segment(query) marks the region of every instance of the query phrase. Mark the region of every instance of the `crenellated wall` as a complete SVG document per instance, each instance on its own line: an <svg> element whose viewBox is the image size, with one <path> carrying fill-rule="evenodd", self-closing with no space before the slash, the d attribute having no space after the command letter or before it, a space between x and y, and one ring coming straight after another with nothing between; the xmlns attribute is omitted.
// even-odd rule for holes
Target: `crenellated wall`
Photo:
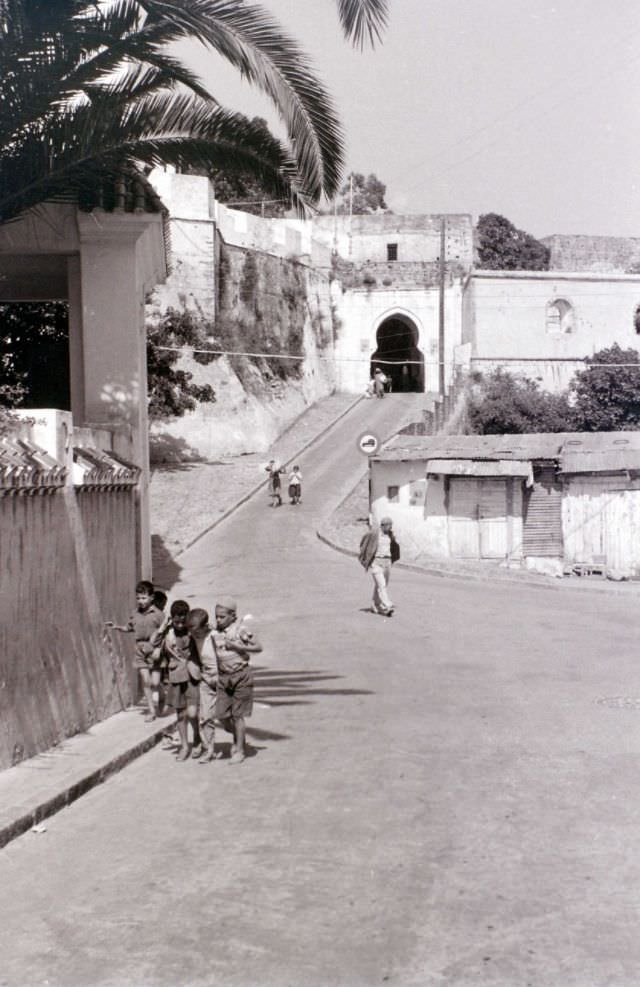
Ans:
<svg viewBox="0 0 640 987"><path fill-rule="evenodd" d="M95 449L77 446L68 413L37 411L40 416L58 417L58 449L67 442L63 458L55 463L56 445L48 453L30 441L24 454L9 440L0 440L0 540L3 564L0 573L0 770L52 746L135 701L137 685L132 667L131 636L121 634L114 651L103 637L103 622L109 618L124 623L132 609L133 590L140 575L140 559L135 549L138 520L138 470L124 467Z"/></svg>

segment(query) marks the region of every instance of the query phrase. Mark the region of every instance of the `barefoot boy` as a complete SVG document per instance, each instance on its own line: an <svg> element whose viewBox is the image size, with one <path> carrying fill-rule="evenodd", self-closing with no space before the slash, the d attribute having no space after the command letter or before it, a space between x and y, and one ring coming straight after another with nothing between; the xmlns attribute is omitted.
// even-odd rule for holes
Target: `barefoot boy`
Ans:
<svg viewBox="0 0 640 987"><path fill-rule="evenodd" d="M209 622L209 615L204 609L194 608L189 615L189 629L198 649L201 665L201 678L199 690L200 733L202 742L201 750L194 749L193 756L199 756L199 763L210 763L223 755L215 753L215 714L218 674L216 653L212 638L213 629Z"/></svg>
<svg viewBox="0 0 640 987"><path fill-rule="evenodd" d="M106 621L105 626L124 633L133 633L135 642L134 666L138 673L148 707L148 714L145 721L150 722L156 718L159 704L160 670L156 666L153 655L154 651L151 640L163 622L164 616L161 610L154 604L154 588L151 582L144 580L138 583L135 588L136 602L136 609L126 625L117 625L112 621Z"/></svg>
<svg viewBox="0 0 640 987"><path fill-rule="evenodd" d="M182 600L176 600L170 607L170 623L157 633L152 643L157 646L160 662L168 664L169 684L166 703L177 711L177 727L180 739L180 750L177 757L177 761L186 761L190 755L188 740L188 724L191 723L193 734L193 752L197 757L201 752L201 744L199 731L198 716L200 672L200 661L197 646L188 629L190 610L188 603Z"/></svg>
<svg viewBox="0 0 640 987"><path fill-rule="evenodd" d="M236 601L228 597L221 597L215 608L216 630L212 636L217 658L218 678L217 687L216 716L233 735L233 742L230 764L238 764L245 760L245 719L251 715L253 703L253 676L249 667L250 655L262 652L262 646L253 633L237 619Z"/></svg>

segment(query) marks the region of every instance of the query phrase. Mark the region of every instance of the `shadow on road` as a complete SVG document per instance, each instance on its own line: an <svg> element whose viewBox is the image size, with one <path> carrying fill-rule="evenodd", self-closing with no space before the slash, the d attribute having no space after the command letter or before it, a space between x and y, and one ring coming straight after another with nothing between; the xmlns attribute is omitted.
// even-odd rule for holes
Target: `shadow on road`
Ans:
<svg viewBox="0 0 640 987"><path fill-rule="evenodd" d="M182 568L173 556L160 535L152 534L152 555L153 583L157 588L169 591L179 580Z"/></svg>
<svg viewBox="0 0 640 987"><path fill-rule="evenodd" d="M372 695L372 690L327 687L324 683L339 681L344 677L313 670L298 671L269 669L262 669L257 666L254 670L255 696L256 701L271 707L301 705L309 705L315 700L307 697L332 696Z"/></svg>

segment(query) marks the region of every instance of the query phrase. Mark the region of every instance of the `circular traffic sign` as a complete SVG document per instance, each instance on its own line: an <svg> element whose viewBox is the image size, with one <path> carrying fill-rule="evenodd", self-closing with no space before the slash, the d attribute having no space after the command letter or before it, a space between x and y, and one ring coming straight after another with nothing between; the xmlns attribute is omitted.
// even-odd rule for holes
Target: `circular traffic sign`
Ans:
<svg viewBox="0 0 640 987"><path fill-rule="evenodd" d="M375 454L378 450L380 446L380 441L374 432L364 432L357 438L357 445L360 452L368 456Z"/></svg>

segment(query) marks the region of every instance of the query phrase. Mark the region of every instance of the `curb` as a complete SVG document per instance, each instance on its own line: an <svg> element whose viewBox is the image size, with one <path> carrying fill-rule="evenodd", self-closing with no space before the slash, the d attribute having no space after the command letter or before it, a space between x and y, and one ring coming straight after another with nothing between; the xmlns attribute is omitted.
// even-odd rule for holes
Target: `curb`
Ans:
<svg viewBox="0 0 640 987"><path fill-rule="evenodd" d="M201 539L220 524L268 484L268 479L264 479L243 496L188 543L173 556L176 560ZM290 464L334 427L337 423L354 409L364 399L364 395L360 395L329 424L318 432L290 457L282 463L283 467ZM289 428L294 428L294 422Z"/></svg>
<svg viewBox="0 0 640 987"><path fill-rule="evenodd" d="M39 803L16 819L0 827L0 850L10 842L30 830L34 825L55 814L72 803L159 743L167 728L165 723L155 732L150 734L127 750L115 756L100 767L93 770L86 776L68 786L56 794Z"/></svg>

